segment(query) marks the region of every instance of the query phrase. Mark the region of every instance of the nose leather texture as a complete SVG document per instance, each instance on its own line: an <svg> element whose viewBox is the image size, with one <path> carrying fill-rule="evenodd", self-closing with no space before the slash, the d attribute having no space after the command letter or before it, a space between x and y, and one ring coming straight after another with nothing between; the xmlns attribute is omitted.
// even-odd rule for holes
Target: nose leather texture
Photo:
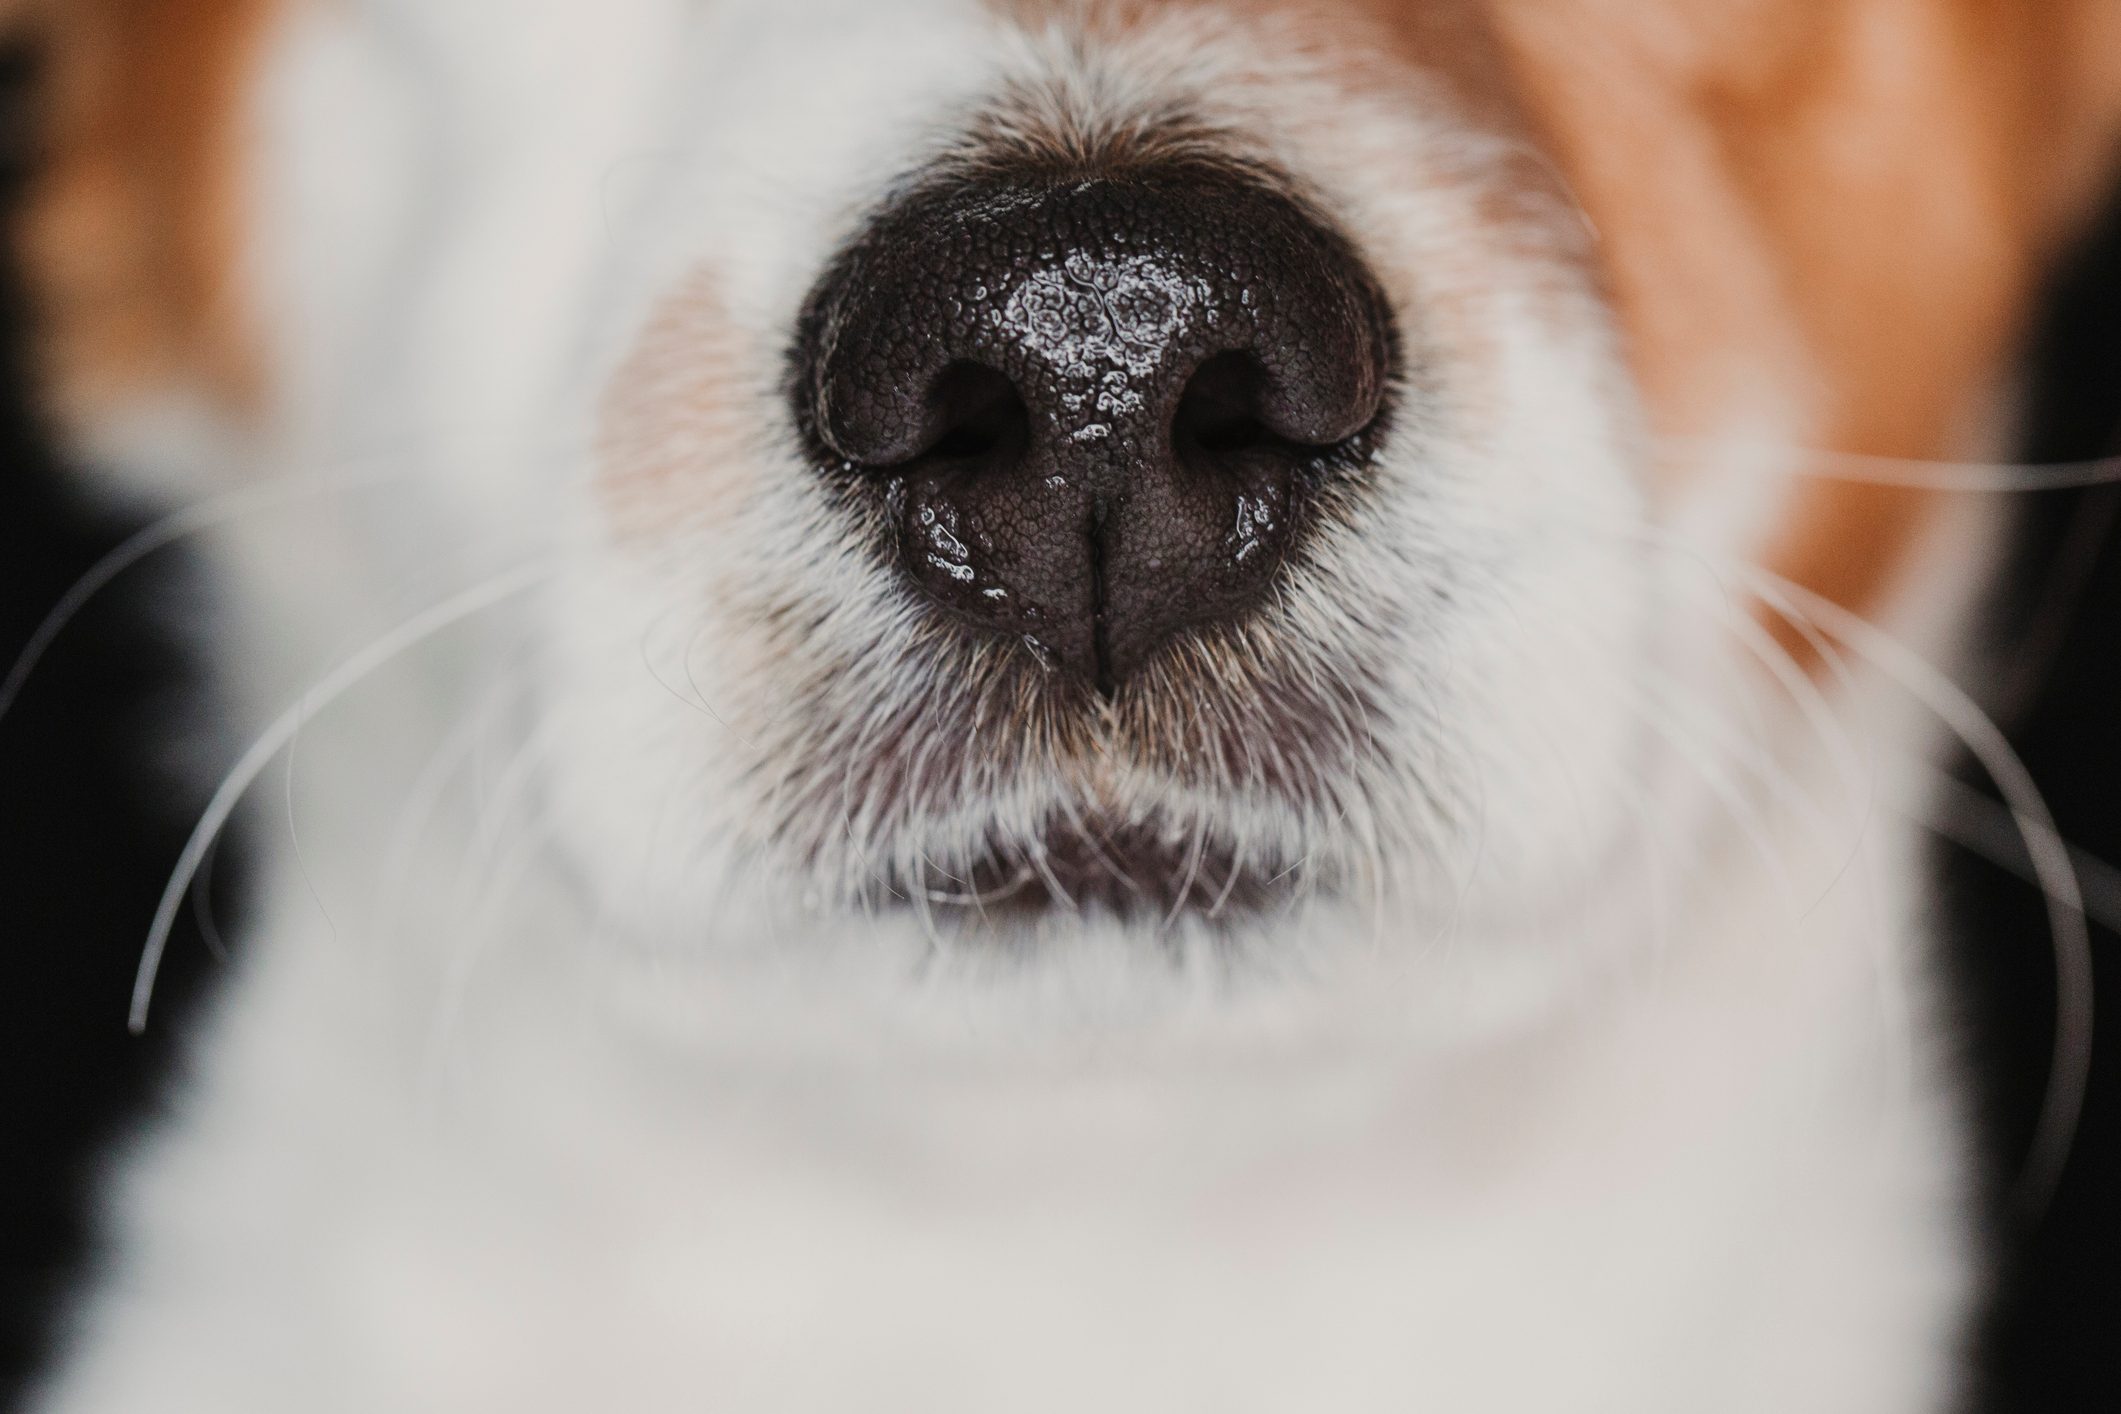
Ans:
<svg viewBox="0 0 2121 1414"><path fill-rule="evenodd" d="M798 413L824 456L885 496L906 571L929 597L968 621L1029 640L1059 665L1110 691L1186 628L1241 615L1267 592L1299 536L1315 488L1378 419L1392 371L1392 334L1385 300L1348 242L1288 196L1251 177L1216 170L1029 180L986 177L933 184L888 207L840 258L813 295L796 355Z"/></svg>

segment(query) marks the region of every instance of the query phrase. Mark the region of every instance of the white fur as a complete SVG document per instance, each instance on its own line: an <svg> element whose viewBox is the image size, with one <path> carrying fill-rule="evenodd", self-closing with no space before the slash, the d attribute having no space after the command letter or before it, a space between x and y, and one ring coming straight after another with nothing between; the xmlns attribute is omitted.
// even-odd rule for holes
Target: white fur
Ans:
<svg viewBox="0 0 2121 1414"><path fill-rule="evenodd" d="M1928 747L1920 720L1859 660L1815 702L1759 665L1739 569L1759 517L1722 510L1661 531L1644 519L1634 408L1559 209L1499 242L1475 213L1506 151L1417 85L1398 98L1348 92L1303 34L1174 20L1107 47L1016 31L965 0L625 0L563 5L368 0L299 12L277 32L257 95L255 263L280 395L251 456L267 474L389 477L235 524L218 547L243 617L223 646L232 695L263 721L344 656L457 589L532 559L554 567L536 589L435 636L302 724L290 770L256 790L266 872L248 943L181 1088L111 1194L112 1252L40 1408L52 1414L322 1410L1407 1409L1913 1413L1947 1408L1971 1263L1958 1125L1931 1000L1915 841L1881 804ZM786 771L819 744L789 722L820 701L850 722L937 692L909 601L834 516L784 430L779 371L803 295L868 207L1008 84L1094 123L1181 100L1315 190L1379 271L1423 369L1366 522L1336 536L1269 625L1386 666L1390 774L1363 755L1335 813L1147 774L1086 783L1051 762L993 781L970 744L959 798L905 818L810 818L789 805ZM1263 919L1130 925L1063 915L1039 926L1033 960L1000 961L907 908L875 914L853 902L871 862L958 858L981 828L1098 794L1239 849L1306 854L1319 885ZM613 381L658 311L691 288L714 292L745 373L650 534L622 533L601 489L598 438ZM801 640L759 627L773 602L817 611Z"/></svg>

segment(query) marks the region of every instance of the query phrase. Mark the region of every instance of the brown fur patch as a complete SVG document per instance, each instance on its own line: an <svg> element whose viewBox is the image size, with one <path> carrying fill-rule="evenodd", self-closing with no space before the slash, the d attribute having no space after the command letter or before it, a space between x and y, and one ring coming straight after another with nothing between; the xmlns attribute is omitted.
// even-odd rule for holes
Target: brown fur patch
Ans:
<svg viewBox="0 0 2121 1414"><path fill-rule="evenodd" d="M749 359L710 278L703 274L687 282L661 306L610 381L598 419L598 494L620 530L651 537L674 517L728 522L748 491L750 470L759 460L754 409L769 405L770 394L758 389L761 360Z"/></svg>
<svg viewBox="0 0 2121 1414"><path fill-rule="evenodd" d="M1714 436L1750 412L1794 412L1800 432L1826 450L1921 458L1949 456L2014 347L2032 290L2110 158L2121 105L2120 60L2089 64L2079 46L2121 35L2102 0L2026 5L2017 0L1495 0L1510 52L1541 129L1600 231L1612 290L1657 430L1678 437ZM1768 568L1861 613L1879 607L1944 504L1936 493L1821 481L1807 483L1765 553ZM1748 409L1746 398L1772 389L1795 408Z"/></svg>
<svg viewBox="0 0 2121 1414"><path fill-rule="evenodd" d="M236 274L246 235L239 145L245 83L260 39L281 0L44 0L27 10L47 63L45 154L18 236L25 269L38 305L46 366L61 415L83 419L144 392L173 387L199 390L235 410L247 409L260 391L261 371Z"/></svg>

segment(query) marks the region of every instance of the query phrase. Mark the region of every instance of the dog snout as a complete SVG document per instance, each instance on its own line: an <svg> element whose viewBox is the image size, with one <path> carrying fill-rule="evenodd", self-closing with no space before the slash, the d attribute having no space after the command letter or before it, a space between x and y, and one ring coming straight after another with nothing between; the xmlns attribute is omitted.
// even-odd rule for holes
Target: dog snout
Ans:
<svg viewBox="0 0 2121 1414"><path fill-rule="evenodd" d="M1268 591L1299 540L1320 484L1378 424L1391 378L1393 337L1386 302L1348 240L1265 181L1224 172L1174 172L1028 180L981 177L931 184L887 209L836 263L813 296L796 357L799 412L825 459L886 499L902 566L919 591L965 621L1034 643L1054 665L1109 693L1183 631L1240 617Z"/></svg>

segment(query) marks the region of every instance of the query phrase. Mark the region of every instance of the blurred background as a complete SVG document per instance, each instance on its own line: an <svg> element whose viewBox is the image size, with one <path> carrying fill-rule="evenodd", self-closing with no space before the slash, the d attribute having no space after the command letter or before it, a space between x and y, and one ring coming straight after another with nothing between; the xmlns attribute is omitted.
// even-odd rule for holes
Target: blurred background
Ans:
<svg viewBox="0 0 2121 1414"><path fill-rule="evenodd" d="M204 722L196 670L184 648L187 567L181 550L159 554L119 579L67 629L0 726L0 1410L12 1405L72 1278L89 1259L84 1188L127 1119L151 1102L187 1016L212 994L218 942L194 915L179 931L157 994L155 1026L139 1040L124 1029L127 996L145 927L201 797L150 750L172 721ZM2002 1198L2030 1144L2052 1046L2054 974L2041 898L2007 871L1942 842L1934 852L1972 1057L1982 1085L1982 1153L2003 1280L1978 1340L1983 1414L2107 1414L2121 1406L2121 937L2094 930L2101 1026L2083 1122L2057 1196L2036 1220L2010 1215ZM2024 498L2018 545L1995 607L1994 683L1971 684L2000 710L2069 840L2096 858L2121 862L2121 484ZM21 368L23 317L12 271L0 265L0 674L81 574L136 525L75 498L27 403ZM2018 456L2034 463L2121 456L2121 191L2100 228L2054 285L2032 347ZM0 208L12 203L28 159L21 108L26 62L0 55ZM226 922L241 910L241 836L214 863L211 913Z"/></svg>

